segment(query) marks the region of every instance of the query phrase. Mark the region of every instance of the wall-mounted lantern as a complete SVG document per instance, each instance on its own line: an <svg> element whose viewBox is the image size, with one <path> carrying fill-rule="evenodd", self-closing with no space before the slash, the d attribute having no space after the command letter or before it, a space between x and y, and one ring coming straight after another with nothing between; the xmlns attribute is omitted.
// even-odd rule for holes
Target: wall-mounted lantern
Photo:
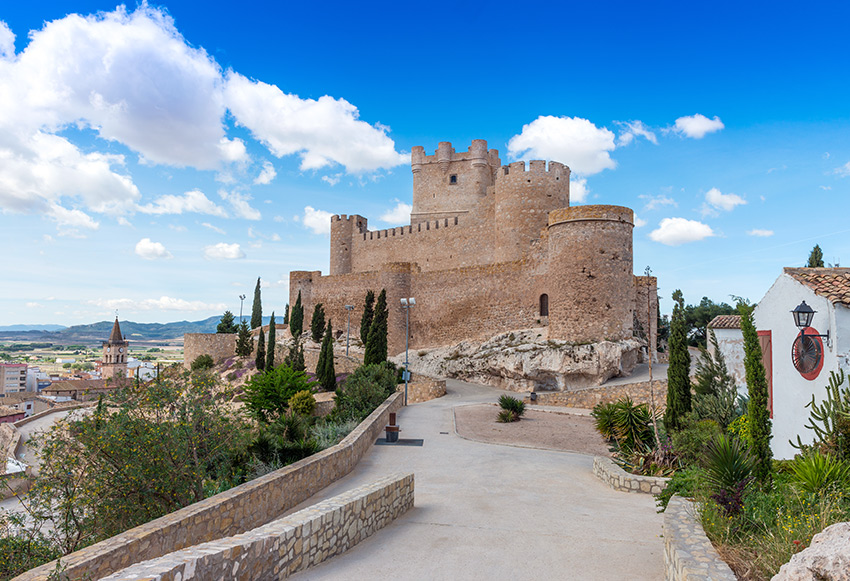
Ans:
<svg viewBox="0 0 850 581"><path fill-rule="evenodd" d="M811 325L815 311L804 301L791 311L795 326L800 329L800 333L794 341L792 345L791 353L793 365L804 378L811 380L817 377L823 365L823 345L819 338L825 338L827 346L830 347L829 331L825 334L810 333L805 332Z"/></svg>

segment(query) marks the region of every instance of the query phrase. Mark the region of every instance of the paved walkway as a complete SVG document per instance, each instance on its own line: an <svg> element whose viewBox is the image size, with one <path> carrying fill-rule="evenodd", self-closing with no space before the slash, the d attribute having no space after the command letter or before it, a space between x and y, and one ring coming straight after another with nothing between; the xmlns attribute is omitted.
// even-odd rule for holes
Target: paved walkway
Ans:
<svg viewBox="0 0 850 581"><path fill-rule="evenodd" d="M656 580L664 578L661 515L656 514L653 496L614 492L591 474L592 457L577 454L479 443L463 439L455 434L452 407L465 404L497 401L501 390L448 380L446 397L402 409L398 417L402 438L423 438L423 447L375 446L360 462L353 472L293 510L297 510L393 472L415 472L415 507L399 519L348 552L299 575L295 579L445 580L527 580L550 579L603 580Z"/></svg>

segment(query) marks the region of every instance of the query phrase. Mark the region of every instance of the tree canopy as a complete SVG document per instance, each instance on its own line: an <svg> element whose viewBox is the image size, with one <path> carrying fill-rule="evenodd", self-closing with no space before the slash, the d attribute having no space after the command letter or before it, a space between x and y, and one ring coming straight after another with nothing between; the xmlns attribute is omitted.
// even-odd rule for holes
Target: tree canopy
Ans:
<svg viewBox="0 0 850 581"><path fill-rule="evenodd" d="M736 308L724 302L716 303L707 297L703 297L698 305L687 305L684 309L684 319L687 329L688 345L695 347L706 346L707 342L706 330L708 323L717 316L722 315L729 315L737 313Z"/></svg>
<svg viewBox="0 0 850 581"><path fill-rule="evenodd" d="M388 341L387 337L388 329L388 312L386 300L386 291L384 288L379 294L375 308L374 316L372 321L367 339L364 356L364 365L368 365L381 363L387 360L388 348Z"/></svg>
<svg viewBox="0 0 850 581"><path fill-rule="evenodd" d="M227 310L223 314L217 327L217 333L226 334L238 333L238 327L234 321L234 316L231 311Z"/></svg>
<svg viewBox="0 0 850 581"><path fill-rule="evenodd" d="M809 256L806 267L824 267L823 253L820 247L816 244L812 250Z"/></svg>
<svg viewBox="0 0 850 581"><path fill-rule="evenodd" d="M374 313L374 309L375 295L373 290L368 290L365 297L364 308L360 324L360 337L363 344L365 346L367 342L369 330L371 326Z"/></svg>
<svg viewBox="0 0 850 581"><path fill-rule="evenodd" d="M262 314L261 291L261 279L258 277L254 293L251 321L251 329L255 329L262 326Z"/></svg>
<svg viewBox="0 0 850 581"><path fill-rule="evenodd" d="M691 409L690 357L687 346L687 325L685 321L685 310L682 292L678 289L671 295L675 302L670 325L669 352L667 406L664 416L664 425L668 431L678 430L682 425L684 417Z"/></svg>

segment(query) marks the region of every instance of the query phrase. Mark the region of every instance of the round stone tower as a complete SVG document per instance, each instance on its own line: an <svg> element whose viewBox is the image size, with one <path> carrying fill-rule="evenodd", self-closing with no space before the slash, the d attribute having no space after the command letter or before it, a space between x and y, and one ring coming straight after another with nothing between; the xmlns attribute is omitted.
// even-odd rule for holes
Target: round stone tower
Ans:
<svg viewBox="0 0 850 581"><path fill-rule="evenodd" d="M362 234L367 228L367 219L358 215L334 215L331 219L331 230L330 275L349 274L352 269L352 250L353 236Z"/></svg>
<svg viewBox="0 0 850 581"><path fill-rule="evenodd" d="M518 260L527 254L531 241L539 238L542 229L546 228L549 212L569 206L569 187L570 169L562 163L550 162L548 169L545 161L531 161L527 170L524 162L519 161L497 169L495 183L495 255L497 263Z"/></svg>
<svg viewBox="0 0 850 581"><path fill-rule="evenodd" d="M549 337L578 343L626 339L632 335L634 303L634 285L632 247L633 211L627 207L607 205L590 205L565 208L551 212L548 217L549 251L548 277Z"/></svg>

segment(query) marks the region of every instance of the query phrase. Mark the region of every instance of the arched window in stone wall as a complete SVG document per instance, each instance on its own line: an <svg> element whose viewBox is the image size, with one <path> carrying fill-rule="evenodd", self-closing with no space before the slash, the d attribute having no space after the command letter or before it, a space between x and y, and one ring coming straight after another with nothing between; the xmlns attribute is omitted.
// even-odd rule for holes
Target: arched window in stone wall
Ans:
<svg viewBox="0 0 850 581"><path fill-rule="evenodd" d="M540 295L539 304L539 312L540 316L549 316L549 299L548 294L545 293Z"/></svg>

